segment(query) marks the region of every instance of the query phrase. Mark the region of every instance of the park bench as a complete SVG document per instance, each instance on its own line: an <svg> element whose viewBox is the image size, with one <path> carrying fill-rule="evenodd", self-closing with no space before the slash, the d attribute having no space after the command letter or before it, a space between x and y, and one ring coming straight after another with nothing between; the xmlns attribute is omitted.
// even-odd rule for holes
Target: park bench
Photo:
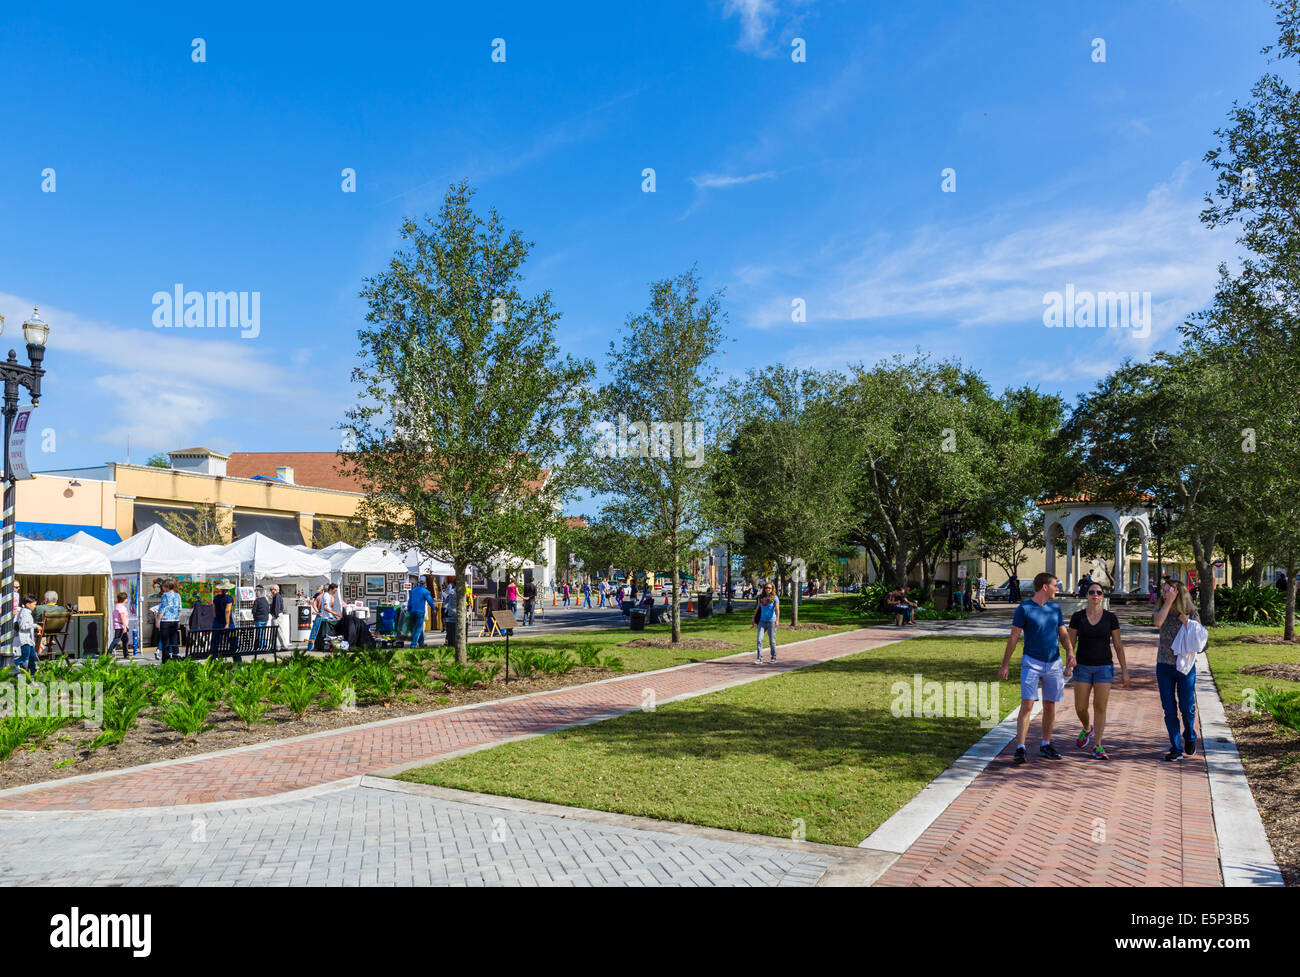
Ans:
<svg viewBox="0 0 1300 977"><path fill-rule="evenodd" d="M284 650L280 642L279 629L271 625L261 629L251 625L219 629L186 630L182 633L181 645L186 657L194 659L256 656L270 652L278 661L278 651Z"/></svg>

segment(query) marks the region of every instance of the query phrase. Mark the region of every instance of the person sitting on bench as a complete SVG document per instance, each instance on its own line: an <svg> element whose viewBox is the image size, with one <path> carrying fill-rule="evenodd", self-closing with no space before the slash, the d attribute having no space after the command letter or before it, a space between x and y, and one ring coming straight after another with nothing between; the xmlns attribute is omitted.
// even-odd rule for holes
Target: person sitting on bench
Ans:
<svg viewBox="0 0 1300 977"><path fill-rule="evenodd" d="M917 605L909 600L906 590L902 588L897 588L890 592L886 599L886 609L894 612L894 626L910 625L914 623L914 612Z"/></svg>

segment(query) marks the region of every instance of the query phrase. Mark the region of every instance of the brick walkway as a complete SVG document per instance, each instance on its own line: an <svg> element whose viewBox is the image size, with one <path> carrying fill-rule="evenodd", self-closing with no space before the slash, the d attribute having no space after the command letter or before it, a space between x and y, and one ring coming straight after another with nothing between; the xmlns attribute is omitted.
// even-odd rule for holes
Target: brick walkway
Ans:
<svg viewBox="0 0 1300 977"><path fill-rule="evenodd" d="M731 686L886 644L903 637L899 630L868 628L778 647L778 665L753 665L752 652L652 673L634 674L597 684L578 686L525 698L337 731L146 767L0 792L0 811L101 811L253 799L331 783L361 774L372 774L533 733L642 708L650 689L656 701Z"/></svg>
<svg viewBox="0 0 1300 977"><path fill-rule="evenodd" d="M1066 758L1057 762L1035 757L1040 729L1036 718L1029 728L1030 763L1016 768L1009 763L1015 745L1010 743L876 883L880 885L1001 885L1214 886L1222 884L1206 769L1201 752L1176 764L1162 762L1169 747L1155 679L1155 635L1127 633L1125 639L1133 687L1127 692L1117 686L1111 695L1105 738L1110 761L1092 761L1073 746L1079 729L1071 687L1059 707L1053 742Z"/></svg>

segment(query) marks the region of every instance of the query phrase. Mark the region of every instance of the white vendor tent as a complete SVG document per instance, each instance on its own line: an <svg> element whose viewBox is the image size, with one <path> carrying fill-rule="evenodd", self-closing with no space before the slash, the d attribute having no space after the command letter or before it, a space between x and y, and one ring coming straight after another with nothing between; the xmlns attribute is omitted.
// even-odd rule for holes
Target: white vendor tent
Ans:
<svg viewBox="0 0 1300 977"><path fill-rule="evenodd" d="M16 538L15 543L15 573L34 575L82 575L89 574L108 575L113 571L108 557L87 547L65 542L39 541Z"/></svg>
<svg viewBox="0 0 1300 977"><path fill-rule="evenodd" d="M255 579L269 578L284 579L328 579L331 571L330 563L321 557L301 552L293 547L282 544L260 533L253 533L215 551L223 560L233 561L235 570L242 578Z"/></svg>
<svg viewBox="0 0 1300 977"><path fill-rule="evenodd" d="M382 546L374 545L352 550L340 549L329 554L328 559L337 583L338 576L344 573L383 573L406 574L407 564L401 555ZM321 551L322 555L329 551Z"/></svg>
<svg viewBox="0 0 1300 977"><path fill-rule="evenodd" d="M83 531L77 531L62 542L88 548L100 553L107 553L114 545Z"/></svg>
<svg viewBox="0 0 1300 977"><path fill-rule="evenodd" d="M239 561L223 557L220 546L212 549L197 547L183 541L159 525L153 525L111 548L108 553L114 575L119 576L150 574L176 574L193 575L238 573Z"/></svg>

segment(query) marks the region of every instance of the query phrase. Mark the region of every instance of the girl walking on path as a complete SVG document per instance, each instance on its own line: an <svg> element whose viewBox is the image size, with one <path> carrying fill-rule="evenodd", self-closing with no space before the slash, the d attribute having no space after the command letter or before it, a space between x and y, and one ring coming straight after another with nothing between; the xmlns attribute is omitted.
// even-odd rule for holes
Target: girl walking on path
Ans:
<svg viewBox="0 0 1300 977"><path fill-rule="evenodd" d="M1129 675L1117 616L1102 606L1104 592L1099 584L1091 583L1086 590L1087 607L1074 613L1070 621L1069 632L1076 651L1076 665L1073 672L1075 706L1082 728L1075 745L1083 750L1093 742L1091 757L1095 759L1109 759L1102 743L1109 696L1115 680L1112 658L1112 644L1120 662L1122 686L1129 689ZM1092 718L1090 722L1089 701L1092 697Z"/></svg>
<svg viewBox="0 0 1300 977"><path fill-rule="evenodd" d="M1159 628L1159 644L1156 668L1156 676L1171 748L1164 760L1173 762L1181 760L1184 755L1193 755L1198 747L1195 732L1195 689L1196 671L1194 663L1187 674L1179 673L1176 664L1177 656L1173 649L1174 641L1182 627L1190 620L1199 620L1197 612L1184 584L1178 580L1169 580L1162 590L1163 601L1152 617L1154 625ZM1182 731L1180 736L1179 712L1182 716Z"/></svg>
<svg viewBox="0 0 1300 977"><path fill-rule="evenodd" d="M771 663L776 663L776 652L775 633L779 618L779 601L775 593L774 585L769 581L764 588L763 594L755 608L753 623L757 626L756 645L756 663L762 663L762 643L764 632L768 637Z"/></svg>
<svg viewBox="0 0 1300 977"><path fill-rule="evenodd" d="M129 628L130 611L129 594L125 591L119 591L116 596L117 600L112 613L112 625L114 629L114 636L105 653L111 657L114 649L121 643L123 658L132 658L132 653Z"/></svg>

